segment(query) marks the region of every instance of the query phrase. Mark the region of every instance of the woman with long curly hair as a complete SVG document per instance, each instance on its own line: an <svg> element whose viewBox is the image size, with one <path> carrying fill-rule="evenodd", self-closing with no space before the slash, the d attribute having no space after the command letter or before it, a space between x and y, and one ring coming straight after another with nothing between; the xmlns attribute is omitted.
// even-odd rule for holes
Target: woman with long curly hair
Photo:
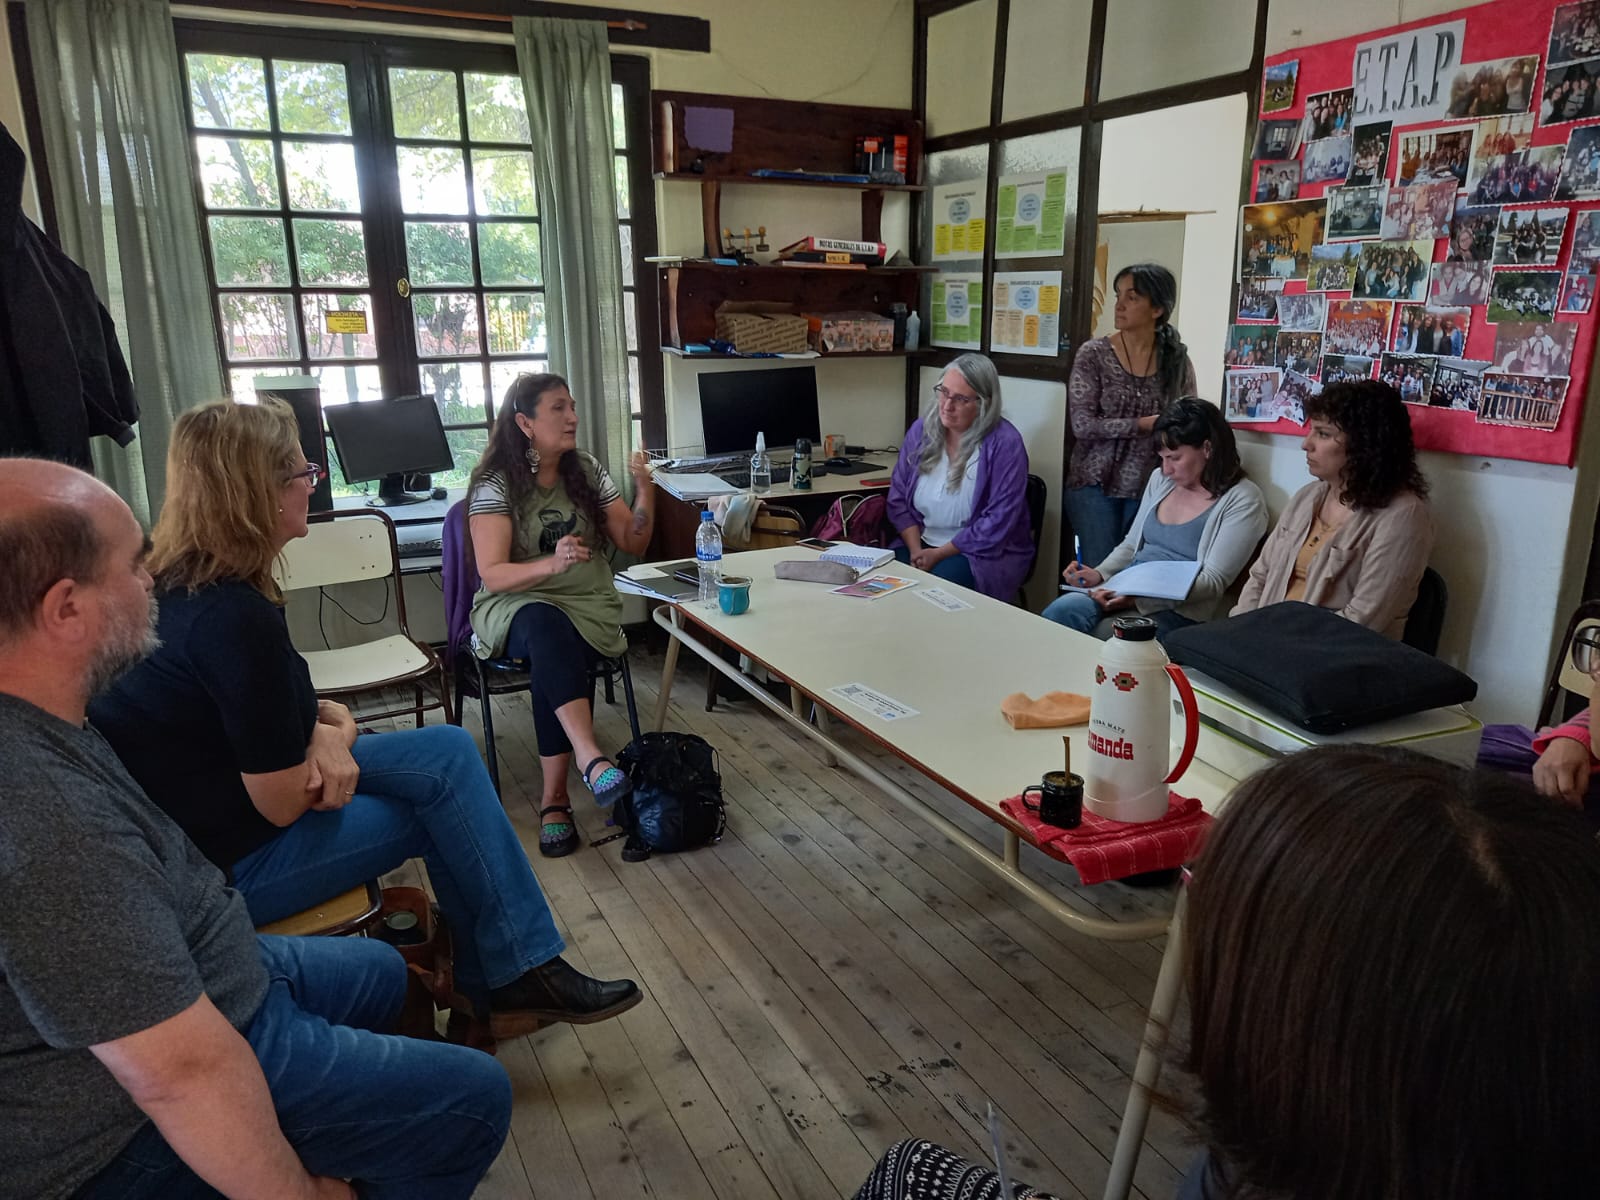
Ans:
<svg viewBox="0 0 1600 1200"><path fill-rule="evenodd" d="M247 405L225 401L188 410L174 424L167 462L168 488L147 561L159 603L159 648L91 704L91 720L150 798L181 826L201 852L229 874L257 925L280 920L421 856L453 937L455 984L494 1039L517 1037L551 1021L594 1022L619 1014L641 999L633 981L589 979L560 958L563 942L521 843L505 815L472 737L458 726L443 724L360 737L348 708L317 697L307 664L292 644L273 568L287 544L308 534L308 502L324 467L305 461L293 413L279 401Z"/></svg>
<svg viewBox="0 0 1600 1200"><path fill-rule="evenodd" d="M1177 298L1177 282L1170 271L1157 263L1126 266L1113 279L1115 333L1086 342L1075 357L1068 388L1069 419L1074 439L1066 482L1066 511L1086 563L1099 563L1111 554L1132 526L1148 477L1157 464L1157 447L1153 432L1157 418L1170 402L1198 391L1194 369L1171 317Z"/></svg>
<svg viewBox="0 0 1600 1200"><path fill-rule="evenodd" d="M1293 496L1256 560L1232 616L1285 600L1300 601L1337 611L1341 616L1399 639L1434 543L1434 523L1427 503L1428 485L1418 466L1408 411L1395 388L1375 380L1334 383L1304 405L1309 431L1302 444L1313 481Z"/></svg>
<svg viewBox="0 0 1600 1200"><path fill-rule="evenodd" d="M567 381L554 374L520 375L507 390L485 451L470 480L468 500L469 539L482 583L470 613L475 652L486 659L506 655L531 662L530 693L542 775L540 852L552 857L568 854L579 845L566 787L575 752L584 782L602 806L626 795L632 785L595 741L592 667L600 657L623 654L627 644L620 628L622 604L605 551L612 546L637 555L647 548L653 527L654 491L645 454L638 450L628 464L638 486L632 511L600 462L577 448L578 415Z"/></svg>

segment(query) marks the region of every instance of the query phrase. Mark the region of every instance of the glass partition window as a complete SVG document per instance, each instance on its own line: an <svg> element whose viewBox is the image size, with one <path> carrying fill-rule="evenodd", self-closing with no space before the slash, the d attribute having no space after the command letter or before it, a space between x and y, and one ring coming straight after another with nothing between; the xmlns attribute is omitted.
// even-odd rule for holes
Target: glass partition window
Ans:
<svg viewBox="0 0 1600 1200"><path fill-rule="evenodd" d="M1092 0L1011 0L1008 14L1002 120L1011 121L1082 106L1087 71Z"/></svg>
<svg viewBox="0 0 1600 1200"><path fill-rule="evenodd" d="M932 137L984 127L990 119L997 12L996 0L977 0L929 19L927 40L926 133Z"/></svg>
<svg viewBox="0 0 1600 1200"><path fill-rule="evenodd" d="M1102 61L1100 100L1114 99L1241 71L1250 65L1258 0L1116 0L1108 6L1104 54Z"/></svg>

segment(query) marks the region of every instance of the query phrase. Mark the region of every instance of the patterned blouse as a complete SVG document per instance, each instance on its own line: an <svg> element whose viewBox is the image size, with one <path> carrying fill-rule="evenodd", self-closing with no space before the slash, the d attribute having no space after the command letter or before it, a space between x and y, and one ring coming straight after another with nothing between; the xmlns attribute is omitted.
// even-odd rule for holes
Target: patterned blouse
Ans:
<svg viewBox="0 0 1600 1200"><path fill-rule="evenodd" d="M1139 498L1157 461L1157 451L1153 435L1137 433L1137 419L1159 413L1169 397L1163 397L1157 375L1134 376L1123 367L1109 338L1096 338L1085 344L1076 357L1068 385L1069 418L1075 441L1068 472L1067 487L1100 486L1107 497ZM1197 386L1193 366L1186 356L1181 395L1193 395Z"/></svg>

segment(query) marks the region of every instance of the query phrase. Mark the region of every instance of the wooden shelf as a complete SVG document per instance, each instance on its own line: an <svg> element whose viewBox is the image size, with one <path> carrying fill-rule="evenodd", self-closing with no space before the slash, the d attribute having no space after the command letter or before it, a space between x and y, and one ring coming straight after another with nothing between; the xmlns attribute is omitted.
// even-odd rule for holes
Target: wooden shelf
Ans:
<svg viewBox="0 0 1600 1200"><path fill-rule="evenodd" d="M712 353L689 353L677 346L662 345L661 352L671 356L689 359L712 359L720 361L736 360L754 362L782 362L802 364L826 360L850 358L854 359L871 358L879 359L902 358L917 354L917 350L900 349L883 352L835 352L802 357L778 357Z"/></svg>
<svg viewBox="0 0 1600 1200"><path fill-rule="evenodd" d="M680 262L649 264L660 269L677 269L702 271L745 273L756 272L779 272L786 274L801 272L827 272L834 275L849 277L865 275L887 275L936 273L940 267L910 264L897 266L867 266L860 270L844 269L823 264L807 264L791 266L780 266L776 264L759 264L752 266L731 265L704 260L686 259Z"/></svg>
<svg viewBox="0 0 1600 1200"><path fill-rule="evenodd" d="M915 193L927 191L926 185L908 184L861 183L836 180L754 176L708 175L689 172L658 172L652 176L656 180L705 184L732 184L781 185L801 187L821 187L857 191L896 192Z"/></svg>

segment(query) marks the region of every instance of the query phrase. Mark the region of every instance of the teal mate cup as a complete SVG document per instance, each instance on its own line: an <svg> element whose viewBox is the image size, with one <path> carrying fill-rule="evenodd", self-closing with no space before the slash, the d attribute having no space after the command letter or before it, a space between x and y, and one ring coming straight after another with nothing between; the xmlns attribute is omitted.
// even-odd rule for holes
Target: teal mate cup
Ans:
<svg viewBox="0 0 1600 1200"><path fill-rule="evenodd" d="M719 581L718 601L720 609L725 615L733 616L742 615L749 610L751 581L748 577L726 576Z"/></svg>

